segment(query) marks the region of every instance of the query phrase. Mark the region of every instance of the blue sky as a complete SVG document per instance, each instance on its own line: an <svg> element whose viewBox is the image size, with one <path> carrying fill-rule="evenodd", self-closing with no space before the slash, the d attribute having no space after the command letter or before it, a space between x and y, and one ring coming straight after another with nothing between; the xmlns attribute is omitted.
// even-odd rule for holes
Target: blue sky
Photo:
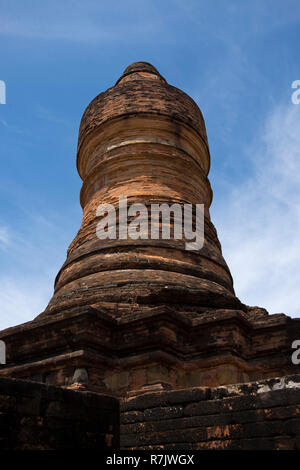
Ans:
<svg viewBox="0 0 300 470"><path fill-rule="evenodd" d="M200 106L205 118L212 159L210 177L214 193L211 213L223 247L223 252L233 275L237 295L244 303L265 307L272 313L283 312L292 316L300 316L300 236L300 106L292 103L292 82L300 78L299 46L300 34L300 4L298 0L162 0L92 1L0 1L0 80L5 81L7 89L6 104L0 104L0 329L32 319L44 309L52 294L55 275L65 259L67 248L81 224L81 208L79 204L80 179L76 171L75 161L78 129L82 113L92 98L114 84L126 66L137 60L150 61L171 84L186 91Z"/></svg>

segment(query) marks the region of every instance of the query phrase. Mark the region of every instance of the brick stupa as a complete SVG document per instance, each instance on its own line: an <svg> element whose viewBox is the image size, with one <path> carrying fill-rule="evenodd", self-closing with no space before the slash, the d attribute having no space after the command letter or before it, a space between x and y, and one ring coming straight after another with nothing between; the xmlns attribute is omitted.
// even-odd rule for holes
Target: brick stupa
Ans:
<svg viewBox="0 0 300 470"><path fill-rule="evenodd" d="M113 87L98 95L88 106L81 121L78 144L77 167L83 182L80 197L83 213L82 225L68 250L67 259L56 277L54 294L46 309L32 321L0 332L0 337L7 345L7 365L1 369L1 375L72 387L80 387L117 396L135 395L149 391L204 386L212 387L287 375L295 372L291 359L291 342L300 337L299 320L280 314L270 315L262 308L245 306L235 295L230 271L222 255L221 246L209 213L213 193L208 179L210 156L204 120L196 103L182 91L170 85L150 63L136 62L128 67ZM204 247L197 251L186 251L183 240L126 239L101 240L96 236L97 216L96 211L99 204L109 203L117 207L120 196L127 196L129 203L205 204Z"/></svg>

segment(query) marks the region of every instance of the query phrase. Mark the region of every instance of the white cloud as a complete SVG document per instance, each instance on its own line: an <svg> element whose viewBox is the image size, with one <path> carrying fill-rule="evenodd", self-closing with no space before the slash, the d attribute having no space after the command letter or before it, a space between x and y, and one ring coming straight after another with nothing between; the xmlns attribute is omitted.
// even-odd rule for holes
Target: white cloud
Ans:
<svg viewBox="0 0 300 470"><path fill-rule="evenodd" d="M4 249L0 253L1 257L0 272L0 330L32 320L44 310L53 294L54 279L64 261L68 244L72 240L75 230L67 215L61 217L58 213L46 218L42 215L23 211L25 224L21 222L20 212L16 212L17 223L15 227L0 226L0 249L2 244ZM74 217L74 213L70 210L70 218Z"/></svg>
<svg viewBox="0 0 300 470"><path fill-rule="evenodd" d="M269 115L260 134L247 151L247 157L253 164L253 173L236 185L229 196L215 205L213 219L217 227L225 258L231 270L235 284L236 293L241 300L250 305L257 305L267 308L271 313L282 312L292 316L300 316L300 297L299 293L300 275L300 106L289 104L276 106Z"/></svg>
<svg viewBox="0 0 300 470"><path fill-rule="evenodd" d="M0 226L0 249L6 249L7 246L10 242L10 237L8 229L4 226Z"/></svg>
<svg viewBox="0 0 300 470"><path fill-rule="evenodd" d="M0 277L0 303L1 307L0 326L0 330L31 320L44 310L47 304L50 299L53 282L54 281L47 278L41 272L40 276L26 278L26 276L17 278Z"/></svg>

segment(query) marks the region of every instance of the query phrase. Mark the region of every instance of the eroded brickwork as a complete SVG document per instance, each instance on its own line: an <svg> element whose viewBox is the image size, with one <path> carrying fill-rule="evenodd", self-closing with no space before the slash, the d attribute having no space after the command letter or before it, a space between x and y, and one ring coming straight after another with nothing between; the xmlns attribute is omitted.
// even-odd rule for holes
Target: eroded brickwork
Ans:
<svg viewBox="0 0 300 470"><path fill-rule="evenodd" d="M122 400L121 405L121 447L125 449L148 450L289 450L300 450L300 375L283 378L232 386L213 388L197 388L185 390L148 394Z"/></svg>
<svg viewBox="0 0 300 470"><path fill-rule="evenodd" d="M146 393L121 399L83 391L77 387L73 390L20 380L0 378L0 450L49 450L88 449L114 451L119 449L134 450L176 451L195 450L300 450L300 375L256 382L215 388L203 387Z"/></svg>
<svg viewBox="0 0 300 470"><path fill-rule="evenodd" d="M0 450L51 450L74 449L87 449L108 450L119 447L119 402L115 399L104 395L73 391L56 387L48 386L42 384L12 379L0 378Z"/></svg>

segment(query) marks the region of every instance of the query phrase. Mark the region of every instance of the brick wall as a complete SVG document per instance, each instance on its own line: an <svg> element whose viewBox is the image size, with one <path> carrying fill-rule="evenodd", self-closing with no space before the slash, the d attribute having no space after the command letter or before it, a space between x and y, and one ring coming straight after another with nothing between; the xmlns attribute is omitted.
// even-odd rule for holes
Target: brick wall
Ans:
<svg viewBox="0 0 300 470"><path fill-rule="evenodd" d="M260 449L300 449L300 375L245 384L213 388L207 387L147 394L123 400L121 404L121 449L127 449L179 450L192 449L247 449L251 450Z"/></svg>
<svg viewBox="0 0 300 470"><path fill-rule="evenodd" d="M211 449L294 449L300 450L300 375L216 388L207 387L150 393L121 400L121 414L118 400L110 396L81 391L75 391L22 380L0 378L0 449L35 450L84 449L111 450L120 449L119 434L120 430L121 449L182 450ZM121 415L121 427L118 421Z"/></svg>
<svg viewBox="0 0 300 470"><path fill-rule="evenodd" d="M79 391L74 391L27 381L4 378L0 378L0 449L29 450L47 450L85 448L103 450L119 447L119 401L109 396Z"/></svg>

